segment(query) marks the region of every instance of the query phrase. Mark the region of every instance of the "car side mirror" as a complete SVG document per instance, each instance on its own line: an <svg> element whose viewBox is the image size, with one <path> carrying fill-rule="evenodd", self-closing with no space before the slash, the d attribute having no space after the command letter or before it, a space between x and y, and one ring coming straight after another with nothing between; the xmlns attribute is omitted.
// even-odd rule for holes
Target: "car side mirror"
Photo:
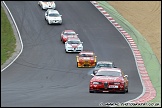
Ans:
<svg viewBox="0 0 162 108"><path fill-rule="evenodd" d="M117 68L115 65L114 68Z"/></svg>
<svg viewBox="0 0 162 108"><path fill-rule="evenodd" d="M78 35L77 33L76 35Z"/></svg>
<svg viewBox="0 0 162 108"><path fill-rule="evenodd" d="M124 75L124 77L128 77L128 75Z"/></svg>
<svg viewBox="0 0 162 108"><path fill-rule="evenodd" d="M92 74L90 75L94 77L96 75Z"/></svg>
<svg viewBox="0 0 162 108"><path fill-rule="evenodd" d="M83 43L82 41L81 43Z"/></svg>
<svg viewBox="0 0 162 108"><path fill-rule="evenodd" d="M93 71L94 76L97 72L97 70L93 70Z"/></svg>
<svg viewBox="0 0 162 108"><path fill-rule="evenodd" d="M61 14L60 16L62 16Z"/></svg>

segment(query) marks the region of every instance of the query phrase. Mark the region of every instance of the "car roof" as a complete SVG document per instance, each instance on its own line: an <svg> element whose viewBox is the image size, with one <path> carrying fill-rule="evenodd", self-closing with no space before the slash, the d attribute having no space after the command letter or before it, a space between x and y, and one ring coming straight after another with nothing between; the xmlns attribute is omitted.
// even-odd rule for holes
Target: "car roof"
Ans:
<svg viewBox="0 0 162 108"><path fill-rule="evenodd" d="M113 64L113 62L111 61L98 61L97 64Z"/></svg>
<svg viewBox="0 0 162 108"><path fill-rule="evenodd" d="M94 55L94 52L90 51L82 51L78 54L82 55L80 54L85 54Z"/></svg>
<svg viewBox="0 0 162 108"><path fill-rule="evenodd" d="M102 67L104 68L100 68L98 71L98 72L103 71L110 71L121 72L121 69L119 68L110 68Z"/></svg>

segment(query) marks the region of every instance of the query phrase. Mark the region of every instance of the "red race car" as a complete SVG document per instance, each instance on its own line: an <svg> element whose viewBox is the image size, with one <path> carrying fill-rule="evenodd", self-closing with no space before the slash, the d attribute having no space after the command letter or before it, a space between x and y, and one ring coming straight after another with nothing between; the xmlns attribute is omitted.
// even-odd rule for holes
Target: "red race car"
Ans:
<svg viewBox="0 0 162 108"><path fill-rule="evenodd" d="M75 37L73 38L78 37L78 34L75 34L77 33L73 30L64 30L63 32L62 30L61 36L61 40L64 44L68 39L70 37Z"/></svg>
<svg viewBox="0 0 162 108"><path fill-rule="evenodd" d="M76 55L77 61L77 67L95 67L96 65L96 60L97 56L95 56L95 53L91 51L81 51L77 57Z"/></svg>
<svg viewBox="0 0 162 108"><path fill-rule="evenodd" d="M90 74L94 77L90 80L89 88L89 92L91 93L98 92L120 92L124 93L128 92L128 78L127 80L128 75L125 75L123 71L121 69L117 68L100 68L96 74L94 75L95 74Z"/></svg>

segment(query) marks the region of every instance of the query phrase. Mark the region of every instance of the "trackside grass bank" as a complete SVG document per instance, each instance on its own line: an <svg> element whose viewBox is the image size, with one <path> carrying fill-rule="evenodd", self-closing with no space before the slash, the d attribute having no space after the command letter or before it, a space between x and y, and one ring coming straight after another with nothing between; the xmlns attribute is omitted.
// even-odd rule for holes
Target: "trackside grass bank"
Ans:
<svg viewBox="0 0 162 108"><path fill-rule="evenodd" d="M16 49L16 39L14 35L13 30L9 21L5 13L3 8L2 7L1 5L1 65L5 63L8 58L9 60L9 58L14 52L15 47Z"/></svg>

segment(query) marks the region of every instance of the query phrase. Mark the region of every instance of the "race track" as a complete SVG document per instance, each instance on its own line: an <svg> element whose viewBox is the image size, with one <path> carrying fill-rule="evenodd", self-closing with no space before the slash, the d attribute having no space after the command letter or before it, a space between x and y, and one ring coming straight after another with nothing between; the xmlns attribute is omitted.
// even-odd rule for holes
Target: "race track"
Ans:
<svg viewBox="0 0 162 108"><path fill-rule="evenodd" d="M100 102L106 103L107 102L125 102L129 100L133 99L137 97L141 94L143 89L136 66L134 57L132 52L128 44L124 38L108 20L88 1L56 1L57 9L62 15L63 21L63 25L48 25L44 18L44 11L38 6L37 1L4 1L10 10L16 22L20 32L22 39L24 48L22 53L19 57L14 63L1 73L1 106L14 107L74 107L98 107ZM77 32L79 37L83 42L84 50L89 50L95 52L97 56L97 60L109 60L114 61L117 67L119 67L128 75L129 83L129 93L124 94L116 93L89 93L89 81L91 78L90 73L92 73L92 68L77 68L76 63L76 57L77 53L65 53L64 44L61 42L60 37L61 32L66 29L73 29Z"/></svg>

